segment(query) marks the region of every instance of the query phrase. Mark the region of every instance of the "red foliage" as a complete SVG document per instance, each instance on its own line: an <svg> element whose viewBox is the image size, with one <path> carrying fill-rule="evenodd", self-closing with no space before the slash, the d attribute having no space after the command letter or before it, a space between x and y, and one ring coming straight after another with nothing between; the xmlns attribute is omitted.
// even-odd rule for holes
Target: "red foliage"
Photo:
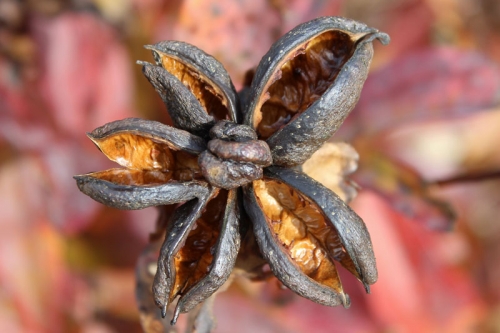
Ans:
<svg viewBox="0 0 500 333"><path fill-rule="evenodd" d="M6 23L0 26L0 270L0 332L125 332L140 331L133 296L135 260L154 222L154 211L123 213L104 208L77 191L72 175L105 168L103 157L83 134L107 122L135 115L134 109L147 113L164 112L145 80L134 78L134 59L143 56L141 45L167 38L185 40L216 56L226 67L239 87L246 70L256 65L275 39L295 25L317 16L340 14L364 21L390 34L393 41L387 49L376 49L375 70L367 81L358 106L335 138L352 139L360 154L361 167L355 178L365 189L352 205L369 226L381 276L368 296L346 275L344 283L354 305L348 310L320 306L279 288L276 282L254 283L237 280L227 292L219 294L214 311L219 323L216 332L331 332L445 332L494 331L500 327L494 315L500 304L500 294L496 285L500 275L500 230L497 226L500 160L498 152L500 77L498 58L497 43L485 43L482 36L494 41L500 39L486 0L477 1L482 25L467 21L469 14L450 2L434 2L419 0L379 1L167 1L130 1L130 11L120 16L106 16L105 1L93 1L103 17L60 7L57 13L40 11L46 1L21 6L21 18L0 16ZM451 209L459 216L452 232L433 231L450 227ZM69 1L75 8L85 2ZM476 47L473 51L455 47Z"/></svg>

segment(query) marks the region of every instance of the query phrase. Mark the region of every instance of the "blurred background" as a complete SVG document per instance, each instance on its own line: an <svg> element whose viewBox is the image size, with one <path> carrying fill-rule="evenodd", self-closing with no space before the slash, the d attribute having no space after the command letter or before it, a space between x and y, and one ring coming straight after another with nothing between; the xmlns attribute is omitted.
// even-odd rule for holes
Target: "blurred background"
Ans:
<svg viewBox="0 0 500 333"><path fill-rule="evenodd" d="M323 307L281 289L276 280L254 283L236 278L226 292L219 294L215 302L216 332L500 332L500 69L500 2L496 0L227 0L221 1L199 0L0 0L0 332L142 332L134 294L134 267L152 232L157 214L155 209L125 212L104 207L79 192L71 176L101 169L111 165L84 134L107 122L133 116L164 121L164 106L135 63L137 59L152 61L151 54L141 46L170 38L194 44L223 62L237 88L242 87L245 71L255 66L274 41L296 25L319 16L338 15L356 19L390 34L392 41L388 47L375 43L375 57L359 103L333 140L351 142L360 154L359 171L352 176L362 189L352 205L367 223L374 245L380 276L370 295L365 295L361 285L347 276L342 279L353 303L350 309Z"/></svg>

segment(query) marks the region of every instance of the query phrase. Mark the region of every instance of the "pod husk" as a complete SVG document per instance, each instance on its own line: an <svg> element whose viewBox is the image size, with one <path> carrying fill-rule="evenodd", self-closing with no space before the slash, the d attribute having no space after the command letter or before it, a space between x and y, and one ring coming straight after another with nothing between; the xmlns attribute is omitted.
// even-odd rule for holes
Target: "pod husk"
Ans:
<svg viewBox="0 0 500 333"><path fill-rule="evenodd" d="M175 76L170 73L160 66L156 66L148 63L141 63L143 66L143 73L148 80L153 86L162 99L173 122L176 127L190 132L203 137L207 136L209 130L215 123L213 116L209 115L197 99L185 85Z"/></svg>
<svg viewBox="0 0 500 333"><path fill-rule="evenodd" d="M157 122L143 120L135 118L126 119L109 123L92 131L88 136L104 154L127 168L117 168L75 176L79 189L85 194L97 201L114 208L123 209L141 209L151 206L166 205L182 202L207 195L209 191L207 182L196 180L181 182L173 176L173 170L167 170L163 169L176 162L176 154L184 152L194 158L198 154L206 149L205 141L201 138L184 131ZM136 156L131 160L124 159L119 145L137 144L139 141L142 145L140 150L136 145L131 149ZM155 152L159 154L164 154L165 160L163 165L150 158L148 163L145 157L150 157L157 144L164 146Z"/></svg>
<svg viewBox="0 0 500 333"><path fill-rule="evenodd" d="M358 277L368 291L368 286L376 282L378 278L374 253L369 233L363 220L342 200L332 191L303 173L299 171L291 169L276 167L270 167L265 169L264 176L269 179L274 179L285 183L304 195L317 205L332 224L337 231L343 246L355 265L356 272L351 272Z"/></svg>
<svg viewBox="0 0 500 333"><path fill-rule="evenodd" d="M258 203L256 195L252 186L247 186L244 191L244 202L245 210L252 222L253 226L253 230L262 255L269 265L273 273L283 284L296 293L317 303L329 306L336 306L342 304L347 308L350 303L348 295L342 292L327 287L306 275L284 250L279 242L271 231L265 214Z"/></svg>
<svg viewBox="0 0 500 333"><path fill-rule="evenodd" d="M182 150L189 153L198 155L206 149L206 143L202 138L185 131L154 121L139 119L141 118L128 118L111 122L104 125L87 134L89 138L94 141L104 139L109 136L124 132L134 134L152 139L157 142L165 143L175 150Z"/></svg>
<svg viewBox="0 0 500 333"><path fill-rule="evenodd" d="M272 84L280 79L282 66L302 53L311 40L329 31L333 31L350 38L354 49L352 54L340 69L332 84L304 110L297 113L285 125L278 129L266 140L272 151L274 165L291 167L302 164L306 160L327 140L331 137L342 123L357 102L363 85L366 79L373 52L371 42L378 37L383 43L388 43L389 39L387 35L365 25L348 19L333 17L324 17L300 25L285 35L275 43L261 61L257 69L249 92L248 103L245 108L245 124L252 126L256 129L260 122L259 117L260 111L266 100L270 97L268 91Z"/></svg>
<svg viewBox="0 0 500 333"><path fill-rule="evenodd" d="M153 293L156 305L162 309L162 315L164 318L170 299L171 290L174 286L176 275L174 257L183 245L196 221L200 216L209 199L209 195L201 198L192 200L182 205L175 210L167 226L166 236L161 248L160 253L157 271L155 275L153 287Z"/></svg>
<svg viewBox="0 0 500 333"><path fill-rule="evenodd" d="M369 234L363 222L337 195L306 175L298 171L279 167L270 167L265 169L264 180L275 181L283 183L312 202L326 220L336 231L347 256L340 263L358 278L369 293L369 285L374 283L377 279L377 271ZM285 250L274 232L270 229L270 225L262 204L257 197L253 185L245 188L245 210L252 220L257 241L264 257L268 262L273 272L282 283L300 295L321 304L332 306L343 304L345 308L349 306L349 298L343 291L339 280L340 287L334 288L325 285L307 276ZM329 253L329 258L333 257L333 253Z"/></svg>
<svg viewBox="0 0 500 333"><path fill-rule="evenodd" d="M74 176L80 191L97 201L107 206L119 209L131 210L147 208L147 207L173 204L187 201L192 199L206 196L209 192L209 187L207 183L199 181L185 182L170 182L165 184L142 186L126 185L116 184L109 181L100 179L95 177L91 173L89 174Z"/></svg>
<svg viewBox="0 0 500 333"><path fill-rule="evenodd" d="M188 312L198 304L206 299L220 288L226 281L229 277L233 269L241 242L239 230L239 215L237 201L237 190L231 190L228 194L227 203L224 216L221 227L221 232L214 253L214 258L208 274L201 280L196 285L180 298L177 304L174 319L180 313Z"/></svg>
<svg viewBox="0 0 500 333"><path fill-rule="evenodd" d="M164 64L164 57L172 58L173 60L181 62L186 65L196 73L202 76L201 79L211 86L215 94L219 95L228 112L228 119L235 122L239 122L238 116L239 112L239 106L237 94L229 75L223 65L213 57L209 55L200 49L188 43L176 41L163 41L156 44L144 46L152 51L157 65L162 66L167 69Z"/></svg>
<svg viewBox="0 0 500 333"><path fill-rule="evenodd" d="M220 225L220 233L216 243L210 249L213 256L208 273L187 290L179 289L180 297L177 303L172 322L175 323L179 314L189 311L209 297L222 286L229 277L235 263L240 244L239 225L239 213L237 209L236 189L227 193L223 216ZM197 220L202 216L203 209L207 206L208 200L204 198L200 200L194 200L183 205L177 209L172 218L166 233L166 238L161 251L158 269L153 288L157 305L166 310L176 278L176 270L174 258L184 245ZM211 194L212 198L220 194L214 189Z"/></svg>

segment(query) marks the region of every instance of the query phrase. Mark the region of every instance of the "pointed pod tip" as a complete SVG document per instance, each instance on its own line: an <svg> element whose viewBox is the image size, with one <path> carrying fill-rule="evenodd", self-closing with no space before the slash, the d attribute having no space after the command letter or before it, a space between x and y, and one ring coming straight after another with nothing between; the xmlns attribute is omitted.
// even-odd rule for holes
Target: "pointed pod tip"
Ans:
<svg viewBox="0 0 500 333"><path fill-rule="evenodd" d="M73 178L74 179L76 180L77 184L78 188L79 187L83 184L84 180L84 175L74 175Z"/></svg>
<svg viewBox="0 0 500 333"><path fill-rule="evenodd" d="M162 318L165 318L166 317L167 309L168 304L166 302L161 309L161 314Z"/></svg>
<svg viewBox="0 0 500 333"><path fill-rule="evenodd" d="M365 283L364 282L364 287L367 294L370 294L371 293L370 286L369 284Z"/></svg>
<svg viewBox="0 0 500 333"><path fill-rule="evenodd" d="M97 131L95 130L92 132L86 132L86 136L95 144L97 145L97 142L96 141L98 138L94 133Z"/></svg>
<svg viewBox="0 0 500 333"><path fill-rule="evenodd" d="M377 31L379 30L375 30L372 32L367 34L362 37L362 42L365 43L371 43L376 39L377 39L384 45L385 45L389 44L391 39L389 35L383 32Z"/></svg>
<svg viewBox="0 0 500 333"><path fill-rule="evenodd" d="M136 63L141 66L142 66L142 71L145 76L149 79L152 76L156 66L155 65L145 61L137 61Z"/></svg>
<svg viewBox="0 0 500 333"><path fill-rule="evenodd" d="M78 182L76 183L81 183L85 181L87 178L88 180L89 175L87 174L77 174L79 175L74 175L73 178L74 179Z"/></svg>
<svg viewBox="0 0 500 333"><path fill-rule="evenodd" d="M351 301L349 295L345 293L343 293L341 294L342 304L345 309L348 309L351 305Z"/></svg>
<svg viewBox="0 0 500 333"><path fill-rule="evenodd" d="M381 32L379 32L375 34L374 33L373 38L377 38L383 45L388 45L390 43L391 39L389 35L385 33Z"/></svg>
<svg viewBox="0 0 500 333"><path fill-rule="evenodd" d="M159 48L157 44L156 45L152 45L148 44L143 46L145 47L144 48L152 51L152 53L155 59L158 57L159 57L162 55L159 53L163 52ZM158 43L159 44L162 42Z"/></svg>
<svg viewBox="0 0 500 333"><path fill-rule="evenodd" d="M85 185L88 181L88 176L84 175L74 175L73 178L74 179L76 180L76 184L80 191L84 191L83 189Z"/></svg>
<svg viewBox="0 0 500 333"><path fill-rule="evenodd" d="M158 80L158 77L166 72L168 73L166 70L161 67L151 63L143 61L139 61L136 63L142 65L142 71L148 80L152 83L155 88L155 84Z"/></svg>
<svg viewBox="0 0 500 333"><path fill-rule="evenodd" d="M175 325L179 316L180 312L179 304L178 303L175 309L173 317L170 323L172 326Z"/></svg>

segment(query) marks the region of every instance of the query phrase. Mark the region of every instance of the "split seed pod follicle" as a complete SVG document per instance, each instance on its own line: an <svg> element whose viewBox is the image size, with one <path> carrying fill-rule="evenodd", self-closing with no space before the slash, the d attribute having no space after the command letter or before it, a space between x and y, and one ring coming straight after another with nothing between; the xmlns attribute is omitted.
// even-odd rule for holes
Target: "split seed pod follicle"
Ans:
<svg viewBox="0 0 500 333"><path fill-rule="evenodd" d="M165 227L165 235L152 288L156 304L165 312L167 305L177 300L172 323L180 313L187 312L208 298L226 282L235 265L242 240L252 232L263 259L282 283L298 294L321 304L350 306L349 298L343 289L336 267L339 263L362 282L367 290L377 279L377 271L369 233L360 217L333 192L301 171L300 166L334 134L357 102L373 55L372 41L376 39L388 44L388 36L359 22L337 17L323 17L300 25L279 39L263 57L241 99L224 67L215 59L194 46L181 42L168 41L147 46L153 53L155 64L141 62L144 74L163 100L175 127L136 118L111 122L89 133L89 137L106 156L122 167L76 176L77 184L81 191L103 204L120 209L140 209L151 206L175 208Z"/></svg>

